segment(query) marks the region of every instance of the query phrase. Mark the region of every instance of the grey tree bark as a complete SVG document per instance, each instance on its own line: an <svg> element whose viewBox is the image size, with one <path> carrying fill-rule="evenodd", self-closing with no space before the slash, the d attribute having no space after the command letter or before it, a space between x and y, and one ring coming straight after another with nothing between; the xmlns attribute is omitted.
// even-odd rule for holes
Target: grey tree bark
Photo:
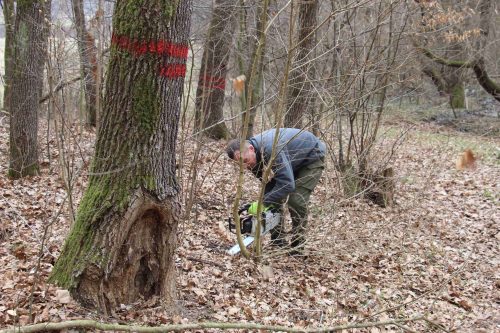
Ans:
<svg viewBox="0 0 500 333"><path fill-rule="evenodd" d="M83 0L72 0L72 6L74 18L74 22L77 34L77 41L80 60L81 72L83 87L85 98L85 122L87 126L95 127L97 124L97 105L96 107L97 89L96 85L97 77L97 49L94 43L94 38L87 30L85 24L85 18Z"/></svg>
<svg viewBox="0 0 500 333"><path fill-rule="evenodd" d="M10 104L9 98L10 96L10 81L12 74L12 55L14 47L13 46L15 11L14 0L5 0L3 3L3 11L5 26L5 37L4 58L5 70L3 78L4 87L3 104L3 109L9 112L8 108Z"/></svg>
<svg viewBox="0 0 500 333"><path fill-rule="evenodd" d="M245 138L248 139L254 135L254 125L257 108L261 102L262 96L262 86L264 67L264 58L266 51L266 32L264 31L267 24L269 5L269 0L258 0L256 5L257 9L256 26L256 37L253 44L252 56L246 70L246 76L247 80L245 86L244 93L242 97L243 103L243 108L242 119L247 128L244 132L246 133ZM240 23L240 29L246 28L246 23ZM243 10L241 15L247 15Z"/></svg>
<svg viewBox="0 0 500 333"><path fill-rule="evenodd" d="M231 52L231 44L234 33L236 13L236 6L233 0L216 0L204 48L196 95L196 118L197 128L203 131L205 135L214 139L223 139L228 137L228 130L224 121L224 117L223 112L227 66Z"/></svg>
<svg viewBox="0 0 500 333"><path fill-rule="evenodd" d="M44 66L47 53L48 24L50 17L50 1L39 0L37 1L29 1L17 2L13 39L12 61L10 65L12 69L9 80L10 84L7 108L10 114L10 145L9 176L13 178L19 178L37 174L39 169L38 158L38 144L37 139L39 102L42 91Z"/></svg>
<svg viewBox="0 0 500 333"><path fill-rule="evenodd" d="M313 56L313 50L316 43L316 34L313 32L317 25L317 20L318 0L301 1L299 8L299 27L297 52L290 77L287 100L288 105L284 123L285 127L291 127L302 128L304 115L312 115L314 106L314 97L312 82L315 75L314 67L312 63Z"/></svg>
<svg viewBox="0 0 500 333"><path fill-rule="evenodd" d="M111 55L105 91L104 104L88 186L80 204L75 222L52 272L51 280L70 291L73 296L84 305L110 314L119 305L159 296L169 305L176 299L174 257L177 227L180 213L179 188L175 174L175 152L188 49L191 9L191 0L121 0L116 3L114 15Z"/></svg>

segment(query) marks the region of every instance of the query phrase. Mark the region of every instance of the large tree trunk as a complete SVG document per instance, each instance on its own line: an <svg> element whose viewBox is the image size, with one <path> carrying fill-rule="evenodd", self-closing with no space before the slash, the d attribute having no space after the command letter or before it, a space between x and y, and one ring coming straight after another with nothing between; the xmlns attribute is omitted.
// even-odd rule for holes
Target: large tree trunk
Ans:
<svg viewBox="0 0 500 333"><path fill-rule="evenodd" d="M95 127L97 123L97 109L96 105L97 91L96 85L97 77L97 49L94 44L94 39L85 27L85 17L84 13L83 0L72 0L72 5L74 17L74 22L77 34L77 41L80 58L81 70L83 81L82 79L85 97L85 111L86 125Z"/></svg>
<svg viewBox="0 0 500 333"><path fill-rule="evenodd" d="M38 119L37 114L42 91L44 66L47 52L48 23L50 18L50 1L38 0L40 1L29 1L17 2L15 24L13 38L13 48L12 56L15 61L11 61L12 71L11 71L8 109L10 113L10 153L9 176L15 178L38 174L39 169L38 158L37 132L38 128Z"/></svg>
<svg viewBox="0 0 500 333"><path fill-rule="evenodd" d="M289 127L302 128L303 116L306 114L314 114L311 110L314 107L313 98L312 80L314 79L314 68L311 63L313 50L316 42L314 30L317 24L317 18L318 0L307 0L300 3L299 12L299 28L297 52L291 73L287 99L288 106L284 121L285 127Z"/></svg>
<svg viewBox="0 0 500 333"><path fill-rule="evenodd" d="M176 246L176 236L180 207L178 196L179 190L175 175L175 151L188 48L188 39L190 23L190 0L122 0L117 2L114 15L111 57L107 79L102 120L100 124L88 187L80 204L75 222L53 271L51 279L70 291L74 297L84 305L110 313L118 306L160 295L167 304L175 299L175 273L173 257Z"/></svg>
<svg viewBox="0 0 500 333"><path fill-rule="evenodd" d="M236 8L233 0L216 0L204 48L196 95L196 116L197 128L204 131L204 134L215 139L223 139L228 137L228 130L224 121L223 111L225 92L225 85L227 70L227 65L231 51L231 45L234 28Z"/></svg>

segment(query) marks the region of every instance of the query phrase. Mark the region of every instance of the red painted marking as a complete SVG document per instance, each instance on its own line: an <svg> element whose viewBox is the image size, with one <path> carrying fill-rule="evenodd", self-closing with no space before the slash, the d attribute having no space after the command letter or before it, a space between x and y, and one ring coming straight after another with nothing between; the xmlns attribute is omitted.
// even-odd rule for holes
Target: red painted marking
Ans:
<svg viewBox="0 0 500 333"><path fill-rule="evenodd" d="M189 48L187 44L178 44L163 40L155 41L141 41L130 38L126 36L122 36L113 34L110 42L117 47L130 53L137 57L148 53L151 54L156 54L160 56L167 56L186 60L188 56ZM173 78L184 77L186 73L186 64L169 64L160 67L160 75L169 78Z"/></svg>
<svg viewBox="0 0 500 333"><path fill-rule="evenodd" d="M162 66L160 69L160 75L169 78L173 78L184 77L186 73L186 65L184 64L168 64L170 65Z"/></svg>
<svg viewBox="0 0 500 333"><path fill-rule="evenodd" d="M224 90L226 81L224 77L212 76L206 75L202 77L200 81L201 81L202 86L211 89L219 89Z"/></svg>
<svg viewBox="0 0 500 333"><path fill-rule="evenodd" d="M163 40L155 41L144 41L132 40L126 36L114 35L113 33L111 43L121 49L125 50L137 56L143 55L147 53L171 56L171 57L183 59L187 59L188 55L189 49L188 45L184 44L178 44Z"/></svg>

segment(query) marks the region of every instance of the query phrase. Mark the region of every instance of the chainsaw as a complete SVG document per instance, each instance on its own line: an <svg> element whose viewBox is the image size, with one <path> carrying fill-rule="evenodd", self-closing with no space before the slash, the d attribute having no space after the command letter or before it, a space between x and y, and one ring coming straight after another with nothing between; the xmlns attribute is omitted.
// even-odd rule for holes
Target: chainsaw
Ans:
<svg viewBox="0 0 500 333"><path fill-rule="evenodd" d="M256 216L248 214L248 210L250 203L241 207L238 212L240 217L240 228L241 234L246 236L243 240L244 247L248 247L255 239L255 237L258 221ZM266 234L280 223L281 215L278 209L274 208L262 213L261 224L261 236ZM239 244L236 244L227 251L228 254L233 255L237 254L241 251ZM236 224L232 222L232 218L228 218L229 231L236 233Z"/></svg>

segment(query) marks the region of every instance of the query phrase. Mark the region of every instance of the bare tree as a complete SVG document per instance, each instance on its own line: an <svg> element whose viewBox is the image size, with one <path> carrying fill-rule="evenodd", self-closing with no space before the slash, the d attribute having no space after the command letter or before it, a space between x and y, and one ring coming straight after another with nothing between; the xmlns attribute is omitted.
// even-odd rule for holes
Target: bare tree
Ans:
<svg viewBox="0 0 500 333"><path fill-rule="evenodd" d="M96 106L97 90L96 84L97 78L97 49L94 43L94 38L86 28L85 23L85 15L84 11L83 0L72 0L72 6L74 18L74 22L77 34L77 41L80 58L82 80L85 97L85 106L86 126L96 126L97 122L97 104Z"/></svg>
<svg viewBox="0 0 500 333"><path fill-rule="evenodd" d="M262 103L262 85L264 77L264 57L266 50L266 29L268 17L269 4L269 0L258 0L254 6L256 10L255 35L249 33L248 29L247 14L245 0L240 0L240 14L238 44L238 62L241 73L245 73L247 79L243 93L240 98L242 103L242 121L245 127L244 131L246 138L250 138L254 132L254 125L257 108ZM243 55L251 52L252 56L245 62Z"/></svg>
<svg viewBox="0 0 500 333"><path fill-rule="evenodd" d="M465 108L465 79L467 75L466 69L458 67L455 68L444 66L428 60L422 59L423 65L423 73L430 77L440 93L445 94L449 96L449 104L451 108ZM435 18L459 16L460 8L455 9L454 6L461 6L455 1L442 0L434 6L429 6L429 3L416 0L420 8L421 26L421 32L426 33L442 30L447 31L451 34L457 34L461 32L456 25L451 24L445 20L441 23ZM451 41L447 41L444 35L439 33L435 33L431 35L435 40L435 44L438 44L443 49L447 58L453 59L462 58L465 54L465 48L462 42Z"/></svg>
<svg viewBox="0 0 500 333"><path fill-rule="evenodd" d="M223 108L224 104L225 88L228 61L231 53L232 38L234 34L234 25L237 11L234 1L230 0L216 0L205 43L198 83L196 95L196 118L197 128L204 131L204 134L215 139L222 139L228 137L228 130L224 121Z"/></svg>
<svg viewBox="0 0 500 333"><path fill-rule="evenodd" d="M467 59L464 55L462 59L456 57L452 58L445 54L442 56L438 54L429 47L425 45L417 45L417 49L421 51L424 55L436 63L452 69L472 69L478 82L484 90L494 97L498 101L500 101L500 85L494 81L488 73L485 57L485 52L488 40L493 13L493 2L490 0L480 0L477 6L479 13L479 25L478 29L479 35L475 38L475 42L473 47L474 53Z"/></svg>
<svg viewBox="0 0 500 333"><path fill-rule="evenodd" d="M315 74L313 63L312 65L314 50L316 45L315 30L317 23L318 0L307 0L300 2L299 9L299 25L297 49L293 66L290 75L290 82L288 88L288 97L287 95L288 108L284 122L285 127L291 127L302 128L303 115L312 114L314 106L314 97L312 82Z"/></svg>
<svg viewBox="0 0 500 333"><path fill-rule="evenodd" d="M178 220L180 214L179 189L175 174L175 156L178 125L186 67L191 4L189 0L178 1L156 0L152 1L117 0L114 16L111 57L107 76L104 105L88 187L81 201L74 224L53 270L51 279L71 291L72 295L84 305L97 308L108 313L121 304L126 304L159 295L168 303L175 299L175 279L174 256Z"/></svg>
<svg viewBox="0 0 500 333"><path fill-rule="evenodd" d="M15 11L14 0L5 0L2 7L5 24L5 43L4 54L5 72L3 77L4 85L3 108L8 112L10 111L6 108L10 105L8 98L10 95L10 81L12 74L13 65L12 60L12 52L14 51L13 40L15 17Z"/></svg>
<svg viewBox="0 0 500 333"><path fill-rule="evenodd" d="M50 18L51 1L39 0L17 2L13 40L10 63L12 70L9 76L10 85L7 98L8 104L6 108L10 114L10 152L9 177L18 178L37 174L39 169L38 158L38 143L37 139L38 129L38 116L39 102L42 91L44 66L47 52L48 23Z"/></svg>
<svg viewBox="0 0 500 333"><path fill-rule="evenodd" d="M472 69L478 82L484 90L493 96L498 101L500 101L500 85L493 80L488 73L484 54L488 39L493 13L493 4L491 0L480 0L478 7L480 16L479 23L479 35L475 44L475 52L471 60L455 59L451 59L446 57L442 57L436 54L430 49L426 47L418 46L417 47L422 53L435 62L442 65L453 68L468 68Z"/></svg>

